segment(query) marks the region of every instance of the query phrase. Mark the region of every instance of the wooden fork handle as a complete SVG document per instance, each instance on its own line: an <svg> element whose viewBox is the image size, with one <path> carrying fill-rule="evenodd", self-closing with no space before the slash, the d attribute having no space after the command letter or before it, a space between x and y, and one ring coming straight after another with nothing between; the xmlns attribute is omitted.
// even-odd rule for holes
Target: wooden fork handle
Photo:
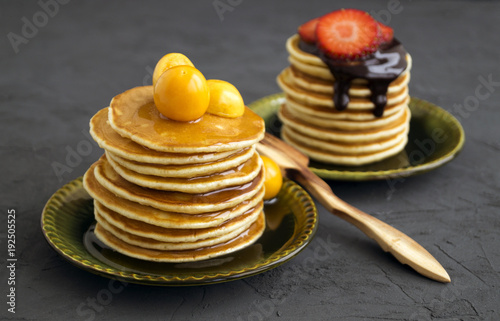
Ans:
<svg viewBox="0 0 500 321"><path fill-rule="evenodd" d="M447 272L435 258L424 248L415 241L400 231L389 225L377 219L346 203L337 197L332 191L328 184L307 168L304 168L300 171L294 171L290 173L293 178L307 190L329 211L354 225L380 245L384 251L389 252L395 256L398 261L411 267L419 273L431 279L442 282L450 282L450 278Z"/></svg>

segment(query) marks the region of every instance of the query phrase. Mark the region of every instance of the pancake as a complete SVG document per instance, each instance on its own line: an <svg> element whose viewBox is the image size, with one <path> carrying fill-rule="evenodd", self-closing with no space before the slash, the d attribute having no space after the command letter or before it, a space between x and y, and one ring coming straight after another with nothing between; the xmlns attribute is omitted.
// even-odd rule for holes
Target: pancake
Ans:
<svg viewBox="0 0 500 321"><path fill-rule="evenodd" d="M388 115L386 113L381 117L376 117L366 120L344 120L330 119L319 117L316 115L304 114L299 110L295 109L292 104L284 104L282 108L286 108L290 115L300 119L305 122L311 125L320 127L322 128L337 129L349 131L373 129L384 127L398 121L402 117L405 112L409 99L408 99L398 107L395 113Z"/></svg>
<svg viewBox="0 0 500 321"><path fill-rule="evenodd" d="M193 194L178 192L156 190L142 187L138 185L131 183L120 176L109 164L105 158L102 158L91 166L88 171L92 171L97 181L105 188L119 197L144 205L150 206L164 211L188 214L197 214L218 211L231 208L244 201L250 199L260 191L264 183L264 179L262 171L251 181L242 185L234 186L212 192Z"/></svg>
<svg viewBox="0 0 500 321"><path fill-rule="evenodd" d="M192 250L212 246L226 242L234 238L246 230L249 226L245 225L227 233L217 237L203 239L190 242L163 242L135 235L126 230L122 230L113 225L109 224L106 220L102 218L98 212L96 212L96 217L100 226L115 237L131 245L139 246L141 248L157 250Z"/></svg>
<svg viewBox="0 0 500 321"><path fill-rule="evenodd" d="M404 149L408 139L404 134L402 140L397 142L395 145L386 149L375 152L364 154L359 154L359 153L350 155L348 154L331 152L321 149L312 148L309 144L304 144L297 141L287 135L287 132L282 132L282 139L289 144L313 159L320 161L342 165L351 165L358 166L373 163L395 155Z"/></svg>
<svg viewBox="0 0 500 321"><path fill-rule="evenodd" d="M352 144L354 143L343 143L327 141L322 140L315 137L307 136L295 131L287 126L288 127L283 128L283 136L286 136L288 140L292 140L299 144L327 152L330 152L345 155L354 155L359 154L374 153L382 151L400 144L407 136L408 132L407 128L398 134L383 140L381 140L374 142Z"/></svg>
<svg viewBox="0 0 500 321"><path fill-rule="evenodd" d="M263 209L264 179L262 161L254 145L264 137L265 128L263 119L246 107L242 116L231 118L206 113L197 120L187 122L175 121L161 115L154 104L152 85L133 88L113 98L109 107L102 109L93 116L90 122L90 134L104 150L104 155L88 169L83 178L84 187L94 200L94 214L96 222L94 233L105 245L122 254L144 260L163 262L189 262L202 260L236 251L253 243L264 232L265 224Z"/></svg>
<svg viewBox="0 0 500 321"><path fill-rule="evenodd" d="M240 230L235 236L243 231L242 229L247 229L257 218L263 207L262 202L235 218L227 221L220 225L214 227L199 229L187 229L165 228L127 218L107 208L98 202L94 202L94 207L96 215L96 220L107 230L112 232L111 226L115 229L134 236L155 240L162 243L194 243L199 240L218 238L222 237L236 230ZM116 236L129 243L145 247L139 243L134 243L117 235L117 233L112 233ZM227 238L223 241L226 241L231 238ZM158 249L168 249L166 248L155 248Z"/></svg>
<svg viewBox="0 0 500 321"><path fill-rule="evenodd" d="M372 110L354 110L348 109L340 111L336 109L312 105L308 105L300 103L288 96L286 102L287 107L292 110L303 115L307 115L325 119L353 121L364 121L377 119ZM383 116L386 117L390 116L404 108L407 101L403 103L386 107Z"/></svg>
<svg viewBox="0 0 500 321"><path fill-rule="evenodd" d="M321 66L317 65L308 64L296 58L296 56L291 55L288 59L291 65L296 70L308 75L316 77L321 80L332 82L336 79L334 77L330 72L327 66L323 62ZM366 85L366 81L362 79L356 79L352 81L354 85ZM411 67L412 60L410 55L406 55L408 65ZM408 69L402 73L400 77L406 77L410 69ZM354 93L358 93L355 88L352 92ZM316 58L321 61L317 56Z"/></svg>
<svg viewBox="0 0 500 321"><path fill-rule="evenodd" d="M341 165L356 166L377 162L401 152L407 143L411 114L408 106L410 99L408 87L412 62L411 56L404 51L390 51L400 45L397 41L392 45L375 53L376 59L339 63L334 71L320 58L321 52L317 56L315 49L301 49L299 35L295 34L287 40L286 45L290 65L277 76L277 83L285 94L285 101L278 111L278 117L282 123L281 138L318 162ZM399 74L392 74L400 71L399 59L406 60L406 68ZM342 99L345 108L336 109L334 99ZM383 79L375 76L387 72L389 77L389 84ZM339 82L335 78L333 72L344 77L339 88ZM337 97L336 89L342 91L343 98ZM350 67L358 73L350 74Z"/></svg>
<svg viewBox="0 0 500 321"><path fill-rule="evenodd" d="M334 81L335 79L331 72L329 70L327 66L318 56L302 51L299 47L300 36L296 34L286 40L286 48L289 54L289 61L293 67L304 73L323 80ZM411 70L412 62L411 56L407 53L406 55L407 67L400 77L403 76ZM367 82L361 79L357 79L353 82L356 84L363 84Z"/></svg>
<svg viewBox="0 0 500 321"><path fill-rule="evenodd" d="M226 242L212 246L198 248L191 250L165 251L148 249L127 243L121 240L106 230L98 223L95 228L95 234L103 243L121 253L128 256L144 260L159 262L189 262L207 259L231 253L253 244L262 234L265 228L265 221L263 212L261 212L256 222L252 224L249 228L234 238Z"/></svg>
<svg viewBox="0 0 500 321"><path fill-rule="evenodd" d="M106 107L95 114L90 121L90 134L100 147L122 158L132 161L143 163L147 163L169 165L179 165L198 164L212 162L226 158L239 150L231 150L223 152L197 153L188 154L184 153L173 153L159 152L145 147L127 138L121 136L110 126L108 121L109 107Z"/></svg>
<svg viewBox="0 0 500 321"><path fill-rule="evenodd" d="M207 175L224 171L242 164L251 158L255 153L255 149L252 147L248 147L228 156L228 157L215 161L198 164L170 165L143 163L129 160L121 157L109 151L106 151L106 157L116 163L127 169L141 174L165 177L178 177L189 178Z"/></svg>
<svg viewBox="0 0 500 321"><path fill-rule="evenodd" d="M152 86L144 86L130 89L114 97L111 102L108 116L110 125L117 133L134 141L141 145L154 150L172 153L194 153L232 151L254 145L264 137L265 124L262 118L246 107L244 113L241 117L233 118L222 117L206 113L196 121L189 122L189 126L184 122L174 121L162 116L154 105Z"/></svg>
<svg viewBox="0 0 500 321"><path fill-rule="evenodd" d="M86 172L83 179L83 183L85 188L92 198L120 215L133 220L138 221L165 228L188 229L199 229L217 226L242 214L251 208L257 206L262 199L265 190L261 188L257 194L250 198L239 203L235 206L224 210L199 214L189 214L170 212L160 210L153 207L143 205L117 196L103 187L96 179L92 170Z"/></svg>
<svg viewBox="0 0 500 321"><path fill-rule="evenodd" d="M258 154L254 153L250 159L238 166L221 172L199 177L195 177L188 179L172 177L162 177L150 175L144 175L130 170L114 162L112 158L107 159L108 162L119 175L130 182L140 186L157 190L168 191L174 191L188 193L206 193L237 185L241 185L253 180L260 173L262 166L262 162Z"/></svg>
<svg viewBox="0 0 500 321"><path fill-rule="evenodd" d="M329 81L316 78L304 73L292 66L291 66L281 71L290 82L293 85L309 91L331 95L333 95L333 87L334 81ZM397 78L388 88L388 93L392 94L402 90L403 87L408 85L410 78L410 73L408 72ZM361 84L358 82L354 82L348 91L349 95L361 97L368 97L371 95L371 91L366 84Z"/></svg>
<svg viewBox="0 0 500 321"><path fill-rule="evenodd" d="M380 127L382 128L364 130L352 131L326 129L311 125L292 115L282 106L279 111L278 115L280 120L287 126L289 126L296 131L312 137L317 137L326 141L350 143L375 142L392 137L403 131L407 130L408 124L410 117L410 112L409 108L406 108L405 113L396 122Z"/></svg>
<svg viewBox="0 0 500 321"><path fill-rule="evenodd" d="M331 108L335 108L332 95L325 94L307 91L307 90L294 86L284 73L281 73L277 79L278 84L285 93L293 99L304 104ZM359 97L355 96L350 98L347 109L358 110L373 110L375 107L374 103L367 97ZM387 105L390 106L405 101L408 96L408 89L406 85L398 92L387 94Z"/></svg>
<svg viewBox="0 0 500 321"><path fill-rule="evenodd" d="M286 44L286 48L289 54L292 55L301 61L307 64L314 66L324 67L325 65L323 61L318 57L312 54L303 51L299 48L299 44L300 38L299 34L295 34L287 39Z"/></svg>

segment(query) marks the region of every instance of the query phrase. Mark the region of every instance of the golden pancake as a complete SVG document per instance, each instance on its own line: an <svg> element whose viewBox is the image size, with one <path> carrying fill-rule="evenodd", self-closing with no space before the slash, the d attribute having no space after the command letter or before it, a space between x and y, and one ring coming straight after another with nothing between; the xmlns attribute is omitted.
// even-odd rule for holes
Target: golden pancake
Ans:
<svg viewBox="0 0 500 321"><path fill-rule="evenodd" d="M90 122L90 134L99 145L103 149L125 159L142 163L147 163L169 165L179 165L196 164L212 162L226 158L239 150L233 150L222 152L185 154L187 153L172 153L160 152L144 147L129 139L121 136L108 124L108 107L101 110L93 116Z"/></svg>
<svg viewBox="0 0 500 321"><path fill-rule="evenodd" d="M308 91L315 92L332 96L334 92L334 81L328 81L316 78L301 72L292 66L290 66L282 71L283 76L293 85ZM351 97L368 97L371 95L371 91L366 84L353 83L349 88L348 92ZM404 86L408 85L410 78L409 72L403 74L390 84L388 88L388 93L393 94L402 90Z"/></svg>
<svg viewBox="0 0 500 321"><path fill-rule="evenodd" d="M189 262L203 260L233 252L251 244L264 233L265 225L263 209L264 177L262 161L255 149L255 144L264 137L265 125L262 118L246 107L240 117L222 117L207 112L194 121L175 121L161 114L155 106L152 86L144 86L130 89L114 97L108 107L101 110L93 116L90 122L90 134L105 151L104 155L88 169L83 178L83 185L94 200L94 215L97 222L93 231L97 238L112 249L130 257L159 262ZM181 104L175 107L180 111L190 107Z"/></svg>
<svg viewBox="0 0 500 321"><path fill-rule="evenodd" d="M286 136L289 140L293 140L297 143L313 148L343 155L351 155L373 153L383 151L400 144L407 136L408 132L408 128L399 133L398 134L380 141L365 143L348 143L334 142L322 140L315 137L307 136L299 132L294 131L291 127L283 127L282 132L283 136Z"/></svg>
<svg viewBox="0 0 500 321"><path fill-rule="evenodd" d="M326 129L311 125L292 115L282 106L279 111L278 116L285 126L289 126L297 132L303 133L305 135L328 141L350 143L375 142L386 139L398 134L407 129L410 116L410 112L409 108L405 108L405 113L396 121L380 128L374 129L351 131Z"/></svg>
<svg viewBox="0 0 500 321"><path fill-rule="evenodd" d="M408 106L410 99L408 89L412 59L410 55L400 56L407 61L406 69L387 86L385 96L386 101L382 115L375 115L372 88L367 79L355 78L343 85L348 86L347 92L348 100L346 108L338 111L334 103L336 80L328 66L318 55L303 51L299 46L300 36L297 34L287 39L286 46L289 56L290 66L284 69L277 77L277 83L285 93L286 101L278 111L278 116L283 124L281 137L316 161L344 165L361 165L378 161L391 156L401 151L407 143L411 115ZM354 61L349 63L354 68L363 62ZM392 66L382 62L387 71Z"/></svg>
<svg viewBox="0 0 500 321"><path fill-rule="evenodd" d="M163 177L176 177L189 178L207 175L224 171L233 168L242 164L251 158L255 153L255 149L252 147L247 147L221 160L198 164L174 165L152 164L133 161L123 158L109 151L106 151L106 157L116 163L130 170L141 174L158 176Z"/></svg>
<svg viewBox="0 0 500 321"><path fill-rule="evenodd" d="M352 154L352 155L336 153L310 147L309 144L305 144L298 142L286 134L288 132L282 132L282 139L289 144L315 160L327 163L332 163L342 165L348 165L355 166L368 164L376 162L397 154L398 153L403 150L408 140L407 135L404 135L402 140L395 145L386 149L374 153L362 154Z"/></svg>
<svg viewBox="0 0 500 321"><path fill-rule="evenodd" d="M231 240L243 232L248 229L249 225L245 225L220 236L198 240L190 242L163 242L129 233L128 230L122 230L106 221L106 219L102 218L98 212L96 212L96 217L99 225L104 229L115 237L129 244L141 247L141 248L157 250L175 250L173 251L182 250L192 250L216 245Z"/></svg>
<svg viewBox="0 0 500 321"><path fill-rule="evenodd" d="M210 258L228 254L253 244L262 234L265 228L265 221L263 212L261 212L257 221L246 230L234 238L226 242L212 246L190 250L166 251L147 249L124 242L107 231L98 223L95 228L95 234L103 243L121 253L128 256L144 260L160 262L189 262L208 259Z"/></svg>
<svg viewBox="0 0 500 321"><path fill-rule="evenodd" d="M152 85L142 87L136 87L114 97L110 104L108 117L111 127L122 136L129 138L143 146L159 151L173 153L188 153L219 152L239 149L251 146L263 138L265 129L265 125L262 118L246 107L243 116L235 118L227 118L206 113L197 120L188 123L171 120L161 115L154 104Z"/></svg>
<svg viewBox="0 0 500 321"><path fill-rule="evenodd" d="M282 72L277 79L278 84L285 93L293 99L299 102L307 105L311 105L331 108L335 108L332 95L313 92L311 92L295 86L285 76ZM368 98L364 97L351 97L346 109L361 110L373 110L375 107L374 103ZM387 105L389 106L400 103L406 100L408 96L408 89L405 85L400 91L387 95Z"/></svg>
<svg viewBox="0 0 500 321"><path fill-rule="evenodd" d="M381 117L375 117L369 120L347 120L327 119L314 115L304 114L290 106L294 105L284 104L282 108L287 109L291 116L298 118L311 125L329 129L337 129L349 131L373 129L384 127L398 121L404 114L408 104L409 97L394 114L388 115L386 113Z"/></svg>
<svg viewBox="0 0 500 321"><path fill-rule="evenodd" d="M246 229L256 220L263 207L262 201L259 205L248 210L241 215L222 224L214 227L199 229L187 229L165 228L130 219L119 214L107 208L98 202L94 201L94 207L96 215L96 219L106 230L111 231L107 225L111 225L116 229L126 232L132 235L158 241L162 243L193 243L200 240L221 237L243 227ZM116 236L129 243L141 246L141 245L132 241L128 241L113 233Z"/></svg>
<svg viewBox="0 0 500 321"><path fill-rule="evenodd" d="M119 197L105 188L96 180L93 169L85 173L83 180L83 185L92 198L117 213L127 218L138 221L165 228L190 229L196 229L207 228L217 226L242 214L251 208L257 206L262 199L264 191L261 187L259 192L252 197L239 203L233 207L219 211L200 214L187 214L164 211Z"/></svg>
<svg viewBox="0 0 500 321"><path fill-rule="evenodd" d="M130 182L143 187L165 191L174 191L188 193L206 193L237 185L241 185L253 180L261 172L262 162L258 154L254 153L250 159L238 166L225 171L204 176L189 178L190 179L171 177L163 177L141 174L130 170L116 163L111 158L107 159L109 163L118 174Z"/></svg>
<svg viewBox="0 0 500 321"><path fill-rule="evenodd" d="M294 56L297 59L304 63L321 67L325 66L324 62L318 57L312 54L302 51L299 47L300 36L297 33L287 39L286 44L286 48L289 54Z"/></svg>
<svg viewBox="0 0 500 321"><path fill-rule="evenodd" d="M263 185L264 180L262 170L256 178L249 182L242 185L229 187L217 191L206 193L193 194L178 192L156 190L142 187L135 184L131 183L118 175L105 159L102 158L92 165L89 170L94 172L95 177L102 186L116 195L122 198L145 205L154 207L163 211L191 214L196 214L219 211L233 207L242 202L251 198L259 192Z"/></svg>
<svg viewBox="0 0 500 321"><path fill-rule="evenodd" d="M326 65L318 56L302 51L299 47L300 36L297 33L287 40L286 45L287 50L290 54L289 61L293 67L308 75L328 81L333 81L335 80L332 74ZM412 60L410 55L406 53L407 67L400 77L411 71ZM353 83L366 83L366 81L357 78Z"/></svg>
<svg viewBox="0 0 500 321"><path fill-rule="evenodd" d="M325 119L343 120L350 121L360 121L373 120L378 118L373 114L373 110L352 110L348 109L340 111L336 109L311 105L302 104L294 100L288 96L286 100L286 104L289 109L293 109L295 112L306 115L318 117ZM406 107L407 101L400 104L390 106L386 106L383 117L388 117L398 112Z"/></svg>
<svg viewBox="0 0 500 321"><path fill-rule="evenodd" d="M332 82L335 80L333 76L327 66L323 62L322 66L307 64L296 58L296 56L289 56L288 60L293 68L298 71L306 75L325 81ZM367 84L366 80L362 79L354 79L352 82L354 86L361 85L365 85ZM400 75L400 79L402 76L404 79L406 76L409 82L409 68ZM407 61L410 68L411 66L411 56L407 54ZM355 90L353 90L354 93L360 93ZM402 79L398 81L403 81Z"/></svg>

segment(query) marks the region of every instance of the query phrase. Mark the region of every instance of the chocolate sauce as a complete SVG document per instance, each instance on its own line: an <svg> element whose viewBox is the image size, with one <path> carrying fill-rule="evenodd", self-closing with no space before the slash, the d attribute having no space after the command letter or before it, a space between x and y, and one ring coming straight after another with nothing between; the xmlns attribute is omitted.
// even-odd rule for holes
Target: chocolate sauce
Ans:
<svg viewBox="0 0 500 321"><path fill-rule="evenodd" d="M381 45L375 53L363 59L351 61L336 60L329 57L315 45L299 40L299 48L303 51L317 56L327 65L335 79L333 101L337 110L344 110L347 106L349 102L349 97L348 93L351 83L355 79L366 79L371 93L370 100L375 104L374 115L377 117L382 117L387 100L387 90L390 83L400 76L403 71L407 68L406 51L402 45L398 40L394 39L391 43Z"/></svg>

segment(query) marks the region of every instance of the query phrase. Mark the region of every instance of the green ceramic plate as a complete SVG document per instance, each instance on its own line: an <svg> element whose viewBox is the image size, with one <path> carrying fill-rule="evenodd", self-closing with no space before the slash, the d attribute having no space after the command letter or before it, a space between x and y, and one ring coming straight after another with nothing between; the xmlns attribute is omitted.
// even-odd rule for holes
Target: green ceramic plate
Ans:
<svg viewBox="0 0 500 321"><path fill-rule="evenodd" d="M441 166L450 161L457 155L462 148L465 140L465 135L462 127L458 120L445 110L429 102L412 97L409 105L412 115L410 124L409 141L404 151L388 159L372 164L358 167L348 166L336 166L310 161L310 169L323 179L332 179L357 181L398 178L405 177L426 172ZM283 93L267 96L248 105L265 120L267 131L279 137L281 123L276 114L279 107L285 100Z"/></svg>
<svg viewBox="0 0 500 321"><path fill-rule="evenodd" d="M92 200L82 186L82 177L62 187L48 201L43 211L41 219L42 230L47 241L57 252L70 262L79 267L102 276L134 283L171 286L208 284L228 281L246 277L269 270L291 259L307 246L316 231L318 221L316 208L310 196L298 185L292 181L286 179L278 197L271 202L265 204L266 221L267 225L265 232L256 243L244 249L228 255L204 261L189 263L158 263L144 261L127 257L105 247L97 240L92 232L94 221Z"/></svg>

